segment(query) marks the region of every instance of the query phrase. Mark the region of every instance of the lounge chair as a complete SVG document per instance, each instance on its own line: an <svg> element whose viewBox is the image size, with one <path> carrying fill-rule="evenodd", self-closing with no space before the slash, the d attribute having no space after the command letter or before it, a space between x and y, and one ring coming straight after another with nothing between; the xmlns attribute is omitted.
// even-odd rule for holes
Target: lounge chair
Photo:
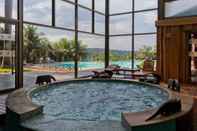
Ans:
<svg viewBox="0 0 197 131"><path fill-rule="evenodd" d="M134 69L126 68L122 68L118 65L110 65L104 70L107 71L112 71L114 74L127 76L129 74L133 73L137 71L141 71L138 69Z"/></svg>
<svg viewBox="0 0 197 131"><path fill-rule="evenodd" d="M105 78L110 78L114 75L112 74L118 74L119 72L119 70L117 70L121 67L117 65L109 65L108 67L100 70L94 70L90 71L93 72L87 75L82 76L79 78L102 78L100 77Z"/></svg>
<svg viewBox="0 0 197 131"><path fill-rule="evenodd" d="M108 78L108 79L112 78L113 74L113 72L111 71L99 71L101 72L97 71L93 71L94 73L95 74L91 77L94 79L97 78L95 79L100 78Z"/></svg>
<svg viewBox="0 0 197 131"><path fill-rule="evenodd" d="M117 69L121 67L118 65L112 64L114 65L110 65L106 68Z"/></svg>
<svg viewBox="0 0 197 131"><path fill-rule="evenodd" d="M109 65L109 67L108 65L106 69L105 67L105 71L111 71L115 74L119 74L119 71L121 67L118 65Z"/></svg>

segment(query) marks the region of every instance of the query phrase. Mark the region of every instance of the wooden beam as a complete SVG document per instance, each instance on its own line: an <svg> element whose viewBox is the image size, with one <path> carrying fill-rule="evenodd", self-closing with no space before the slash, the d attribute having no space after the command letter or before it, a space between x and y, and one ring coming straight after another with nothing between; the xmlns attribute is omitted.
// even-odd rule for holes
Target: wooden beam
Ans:
<svg viewBox="0 0 197 131"><path fill-rule="evenodd" d="M160 20L156 22L156 25L159 26L177 26L186 25L190 25L197 24L197 17L183 17L185 18L180 18L170 19Z"/></svg>

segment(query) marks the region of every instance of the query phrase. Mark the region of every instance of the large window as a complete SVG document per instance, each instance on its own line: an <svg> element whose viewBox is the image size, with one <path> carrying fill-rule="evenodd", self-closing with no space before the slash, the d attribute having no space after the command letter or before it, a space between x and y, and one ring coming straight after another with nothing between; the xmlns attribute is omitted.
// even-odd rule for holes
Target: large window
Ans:
<svg viewBox="0 0 197 131"><path fill-rule="evenodd" d="M83 8L80 7L78 11L79 13L79 30L84 31L91 32L92 28L91 30L92 25L91 27L92 21L92 12Z"/></svg>
<svg viewBox="0 0 197 131"><path fill-rule="evenodd" d="M24 47L23 57L24 63L24 85L26 86L34 84L37 76L41 74L53 74L59 81L68 78L73 78L78 68L79 72L78 74L85 71L104 67L105 63L105 37L109 37L105 34L106 28L105 23L107 18L105 13L106 7L105 8L106 0L85 0L78 0L78 5L76 6L75 0L23 0L23 5L19 5L18 0L0 0L0 22L7 21L19 25L16 29L21 32L17 36L17 38L25 38L23 44L20 39L16 42L12 40L12 36L16 34L14 27L6 23L0 25L1 34L11 35L10 41ZM155 21L157 18L157 0L110 0L110 12L109 16L110 20L109 26L110 36L110 64L117 64L123 67L130 68L135 68L139 62L144 60L146 56L150 57L152 60L154 57L156 40L156 32ZM7 83L9 87L13 87L15 77L13 76L15 64L13 59L6 67L7 75L5 78L10 82L4 83L0 81L2 87ZM1 54L5 54L4 49L5 45L9 45L7 40L0 40L1 43L6 43L1 45ZM0 60L2 65L16 56L6 58L3 56ZM9 46L10 47L5 50L14 54L14 46ZM169 10L174 6L175 1L166 5ZM21 12L17 11L17 7L20 7L23 6L23 14L20 15ZM23 23L24 32L21 33L22 29L21 24L18 23ZM186 0L179 0L181 4ZM18 57L17 60L22 61L22 58ZM195 4L194 0L189 0L191 1Z"/></svg>
<svg viewBox="0 0 197 131"><path fill-rule="evenodd" d="M135 6L134 4L135 8L136 12L138 10L144 10L153 9L158 7L158 0L135 0Z"/></svg>
<svg viewBox="0 0 197 131"><path fill-rule="evenodd" d="M105 16L101 15L97 13L95 13L95 33L97 33L104 34L105 32Z"/></svg>
<svg viewBox="0 0 197 131"><path fill-rule="evenodd" d="M141 58L142 60L146 57L153 58L155 57L156 45L156 35L137 35L134 37L135 45L135 58L140 60Z"/></svg>
<svg viewBox="0 0 197 131"><path fill-rule="evenodd" d="M73 5L61 0L56 0L56 9L55 7L56 11L55 10L56 14L56 23L55 21L56 25L56 26L65 28L69 28L74 29L75 17L75 10L74 5Z"/></svg>
<svg viewBox="0 0 197 131"><path fill-rule="evenodd" d="M95 0L95 10L96 10L100 12L105 13L105 0Z"/></svg>
<svg viewBox="0 0 197 131"><path fill-rule="evenodd" d="M92 8L92 0L78 0L78 2L79 4L89 8Z"/></svg>
<svg viewBox="0 0 197 131"><path fill-rule="evenodd" d="M0 16L3 17L12 18L17 19L17 0L0 0Z"/></svg>
<svg viewBox="0 0 197 131"><path fill-rule="evenodd" d="M196 16L197 14L197 10L196 5L197 7L197 1L195 0L175 0L177 1L166 2L165 7L165 17L177 17L192 16Z"/></svg>
<svg viewBox="0 0 197 131"><path fill-rule="evenodd" d="M0 21L10 21L19 25L19 22L23 22L23 27L17 28L13 25L6 23L0 23L0 60L1 64L0 75L0 91L5 87L9 89L15 87L15 66L15 53L18 54L15 50L17 43L24 47L23 54L23 63L24 87L29 87L35 84L35 80L38 75L49 74L53 75L59 81L67 79L74 78L74 73L77 73L75 64L78 59L79 66L78 64L79 72L86 71L90 69L104 68L105 34L105 0L95 0L95 5L93 6L92 0L78 0L78 8L75 8L75 0L23 0L23 5L19 5L18 0L0 0ZM24 41L15 41L15 35L23 37ZM16 34L15 28L20 30L23 28L23 33ZM16 16L21 13L17 8L23 6L23 14ZM20 62L22 59L18 56L16 59ZM79 45L79 50L76 49ZM78 44L76 41L78 37ZM19 80L19 83L23 82ZM94 7L94 10L91 8Z"/></svg>
<svg viewBox="0 0 197 131"><path fill-rule="evenodd" d="M111 0L110 3L110 13L112 14L126 12L132 11L132 0Z"/></svg>
<svg viewBox="0 0 197 131"><path fill-rule="evenodd" d="M153 60L155 59L156 49L156 29L155 22L157 19L157 15L158 1L156 0L134 0L134 5L132 4L133 0L118 0L116 1L111 1L110 6L111 4L110 17L110 63L112 64L114 63L119 65L123 67L132 68L141 68L143 64L143 61L148 58L149 59ZM121 6L124 5L124 7Z"/></svg>
<svg viewBox="0 0 197 131"><path fill-rule="evenodd" d="M26 21L36 23L47 25L51 25L52 21L52 4L51 0L24 0L24 21Z"/></svg>
<svg viewBox="0 0 197 131"><path fill-rule="evenodd" d="M31 85L35 83L36 78L35 76L46 74L50 74L54 76L59 82L68 78L74 78L74 64L75 44L73 40L74 38L74 32L72 32L60 30L49 28L31 25L26 24L25 26L24 24L24 69L26 70L24 73L24 84L26 87L33 86Z"/></svg>
<svg viewBox="0 0 197 131"><path fill-rule="evenodd" d="M125 15L111 16L110 19L110 33L111 35L118 34L131 34L132 30L132 16L131 14L127 14Z"/></svg>
<svg viewBox="0 0 197 131"><path fill-rule="evenodd" d="M131 52L132 48L131 41L132 43L132 38L129 36L122 36L120 37L110 37L110 64L113 64L121 66L121 67L130 68L132 67L132 54Z"/></svg>
<svg viewBox="0 0 197 131"><path fill-rule="evenodd" d="M100 36L90 35L82 33L79 33L79 51L78 51L80 55L79 62L79 68L78 66L79 71L85 71L95 69L93 70L97 69L104 68L104 60L105 54L104 56L105 41L104 37Z"/></svg>
<svg viewBox="0 0 197 131"><path fill-rule="evenodd" d="M155 22L157 19L157 11L149 11L145 12L135 13L135 20L134 24L135 23L134 27L135 29L135 33L143 33L156 32L156 27Z"/></svg>
<svg viewBox="0 0 197 131"><path fill-rule="evenodd" d="M142 68L143 64L143 62L146 58L147 59L155 60L156 56L156 35L137 35L134 37L135 49L135 64L136 68L138 65L138 68Z"/></svg>

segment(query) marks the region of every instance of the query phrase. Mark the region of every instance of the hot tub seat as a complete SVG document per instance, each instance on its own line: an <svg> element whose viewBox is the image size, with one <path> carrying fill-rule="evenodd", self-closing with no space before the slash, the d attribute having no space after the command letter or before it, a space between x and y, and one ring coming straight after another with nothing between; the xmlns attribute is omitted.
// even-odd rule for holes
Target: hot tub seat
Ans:
<svg viewBox="0 0 197 131"><path fill-rule="evenodd" d="M20 89L15 91L9 95L6 101L6 131L10 131L13 130L18 131L22 131L22 129L20 125L21 122L34 116L42 113L43 111L43 107L35 104L31 101L26 90L24 89Z"/></svg>
<svg viewBox="0 0 197 131"><path fill-rule="evenodd" d="M145 120L152 115L156 110L157 109L142 112L132 113L122 113L122 123L128 130L137 131L159 131L157 130L163 131L167 129L169 131L192 131L192 121L193 109L192 111L193 105L193 101L192 97L184 95L183 95L173 92L172 95L173 97L180 96L182 103L182 111L173 115L167 117L161 116L159 116L152 120L148 121Z"/></svg>

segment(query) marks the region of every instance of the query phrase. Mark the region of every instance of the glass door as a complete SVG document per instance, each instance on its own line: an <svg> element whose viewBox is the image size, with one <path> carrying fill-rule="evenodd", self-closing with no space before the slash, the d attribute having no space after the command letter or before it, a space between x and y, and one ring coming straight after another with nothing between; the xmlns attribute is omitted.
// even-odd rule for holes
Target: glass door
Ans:
<svg viewBox="0 0 197 131"><path fill-rule="evenodd" d="M16 58L15 56L16 52L16 25L8 23L4 23L0 22L0 91L6 91L4 90L14 89L15 87L15 74Z"/></svg>

